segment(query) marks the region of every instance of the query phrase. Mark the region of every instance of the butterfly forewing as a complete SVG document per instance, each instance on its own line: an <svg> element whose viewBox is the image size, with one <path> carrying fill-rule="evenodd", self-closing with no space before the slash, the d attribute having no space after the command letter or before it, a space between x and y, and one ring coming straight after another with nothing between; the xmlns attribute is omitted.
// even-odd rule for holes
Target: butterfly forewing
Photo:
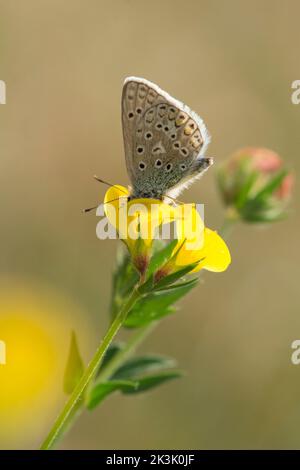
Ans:
<svg viewBox="0 0 300 470"><path fill-rule="evenodd" d="M194 180L198 176L209 166L210 162L202 156L209 141L209 136L202 120L186 106L173 98L154 84L143 79L131 77L125 80L122 98L122 116L124 143L127 168L132 185L132 197L147 197L162 198L176 188L178 189Z"/></svg>

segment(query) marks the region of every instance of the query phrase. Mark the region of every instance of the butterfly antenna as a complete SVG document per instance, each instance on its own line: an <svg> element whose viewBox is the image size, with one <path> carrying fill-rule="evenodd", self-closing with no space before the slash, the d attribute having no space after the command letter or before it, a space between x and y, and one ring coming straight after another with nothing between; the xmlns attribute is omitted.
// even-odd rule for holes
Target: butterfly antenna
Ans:
<svg viewBox="0 0 300 470"><path fill-rule="evenodd" d="M120 198L124 198L128 199L128 196L120 196L120 197L104 202L103 205L108 204L112 202L118 201Z"/></svg>
<svg viewBox="0 0 300 470"><path fill-rule="evenodd" d="M102 203L103 205L111 203L117 201L121 198L125 198L128 199L128 196L120 196L120 197L107 201L103 203ZM100 204L98 205L93 207L87 208L82 210L83 213L87 213L98 208L101 204Z"/></svg>
<svg viewBox="0 0 300 470"><path fill-rule="evenodd" d="M92 207L83 209L82 210L83 213L87 213L93 210L97 209L98 206L96 206Z"/></svg>
<svg viewBox="0 0 300 470"><path fill-rule="evenodd" d="M115 187L117 186L104 180L100 178L96 175L94 175L93 178L97 181L110 187ZM127 194L127 193L119 188L118 189L125 194Z"/></svg>

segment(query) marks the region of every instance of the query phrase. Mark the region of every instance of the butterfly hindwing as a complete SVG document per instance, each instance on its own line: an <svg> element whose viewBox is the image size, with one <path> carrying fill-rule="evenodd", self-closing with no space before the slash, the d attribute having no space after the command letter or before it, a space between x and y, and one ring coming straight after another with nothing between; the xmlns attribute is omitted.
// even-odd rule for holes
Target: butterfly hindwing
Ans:
<svg viewBox="0 0 300 470"><path fill-rule="evenodd" d="M204 171L211 163L211 159L206 159L203 155L209 142L209 136L203 121L192 111L186 106L173 98L154 84L146 80L134 77L130 77L125 80L122 98L122 118L125 152L127 168L132 185L132 197L152 197L162 199L164 195L180 191L182 187L190 183Z"/></svg>

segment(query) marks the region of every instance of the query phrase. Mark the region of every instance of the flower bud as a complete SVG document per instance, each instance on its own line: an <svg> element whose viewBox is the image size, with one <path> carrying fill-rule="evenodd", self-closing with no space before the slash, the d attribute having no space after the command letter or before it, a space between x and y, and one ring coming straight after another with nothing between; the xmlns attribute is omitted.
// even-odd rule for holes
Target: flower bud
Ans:
<svg viewBox="0 0 300 470"><path fill-rule="evenodd" d="M278 220L282 218L286 215L286 210L291 194L293 186L293 175L284 168L282 159L274 151L264 148L250 147L246 147L233 154L220 168L218 174L218 180L219 186L225 205L227 206L232 217L236 217L248 222L270 222Z"/></svg>

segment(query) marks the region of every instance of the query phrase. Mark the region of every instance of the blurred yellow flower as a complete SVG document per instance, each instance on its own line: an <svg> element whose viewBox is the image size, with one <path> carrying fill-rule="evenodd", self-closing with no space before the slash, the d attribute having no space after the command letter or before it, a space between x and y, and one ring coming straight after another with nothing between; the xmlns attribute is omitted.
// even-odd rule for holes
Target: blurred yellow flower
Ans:
<svg viewBox="0 0 300 470"><path fill-rule="evenodd" d="M67 345L65 339L69 334L72 327L76 327L79 317L78 308L71 302L52 290L42 287L38 284L34 284L2 279L0 295L0 340L5 346L5 362L0 360L0 446L6 448L17 448L35 445L44 429L55 416L55 408L63 397L61 382L62 382L64 364L67 356Z"/></svg>

